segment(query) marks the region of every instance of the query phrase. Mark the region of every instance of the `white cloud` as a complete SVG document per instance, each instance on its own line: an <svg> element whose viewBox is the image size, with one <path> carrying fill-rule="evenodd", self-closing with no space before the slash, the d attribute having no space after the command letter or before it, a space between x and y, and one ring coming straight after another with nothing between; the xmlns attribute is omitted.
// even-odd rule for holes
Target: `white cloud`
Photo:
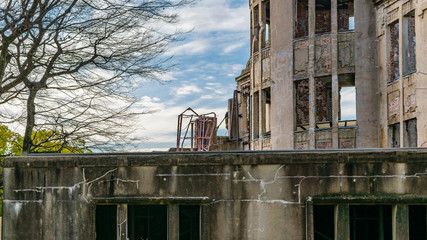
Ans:
<svg viewBox="0 0 427 240"><path fill-rule="evenodd" d="M176 95L179 96L184 96L196 93L200 93L203 91L200 88L194 85L187 85L189 86L184 86L177 89L176 90Z"/></svg>
<svg viewBox="0 0 427 240"><path fill-rule="evenodd" d="M171 56L171 55L175 56L182 55L192 55L201 54L205 52L210 48L211 44L210 40L208 39L200 39L188 42L187 42L181 45L175 46L168 50L165 54L167 56Z"/></svg>
<svg viewBox="0 0 427 240"><path fill-rule="evenodd" d="M345 87L341 89L341 119L344 120L352 120L356 119L356 95L355 88L353 87Z"/></svg>

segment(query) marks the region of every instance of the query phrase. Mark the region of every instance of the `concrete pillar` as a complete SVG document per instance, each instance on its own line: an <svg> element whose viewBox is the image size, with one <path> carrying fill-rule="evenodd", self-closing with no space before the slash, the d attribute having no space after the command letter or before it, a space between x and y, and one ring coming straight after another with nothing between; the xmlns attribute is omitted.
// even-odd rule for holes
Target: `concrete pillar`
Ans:
<svg viewBox="0 0 427 240"><path fill-rule="evenodd" d="M307 200L306 203L306 240L314 240L314 218L313 203L311 200Z"/></svg>
<svg viewBox="0 0 427 240"><path fill-rule="evenodd" d="M339 89L338 66L338 17L337 0L331 0L331 21L332 19L331 28L331 56L332 86L332 148L336 149L339 148L339 131L338 127L339 117Z"/></svg>
<svg viewBox="0 0 427 240"><path fill-rule="evenodd" d="M127 204L119 204L117 207L117 239L122 240L127 240L128 230L128 208Z"/></svg>
<svg viewBox="0 0 427 240"><path fill-rule="evenodd" d="M271 89L271 142L273 150L294 149L294 112L293 57L293 35L294 23L293 18L294 4L294 0L275 0L270 2L271 18L271 70L272 74Z"/></svg>
<svg viewBox="0 0 427 240"><path fill-rule="evenodd" d="M349 205L347 204L339 204L335 206L334 213L334 239L337 240L350 240L350 218Z"/></svg>
<svg viewBox="0 0 427 240"><path fill-rule="evenodd" d="M210 230L210 216L209 205L201 205L200 208L200 213L201 225L200 229L201 233L200 234L201 238L199 239L208 240L209 240L210 233L209 228Z"/></svg>
<svg viewBox="0 0 427 240"><path fill-rule="evenodd" d="M316 125L316 98L315 75L315 11L316 7L315 4L315 0L309 0L309 64L308 68L309 76L309 123L310 127L309 132L309 149L315 149L316 147L315 127Z"/></svg>
<svg viewBox="0 0 427 240"><path fill-rule="evenodd" d="M177 204L170 204L172 205L168 205L168 239L171 240L178 240L179 238L179 205Z"/></svg>
<svg viewBox="0 0 427 240"><path fill-rule="evenodd" d="M402 6L400 5L398 10L399 16L399 84L398 84L400 95L399 111L400 133L400 140L399 138L400 143L400 147L404 147L404 127L405 129L404 122L404 106L405 102L403 86L403 76L404 62L403 58L404 50L403 44L404 46L403 36L404 38L404 30L403 13Z"/></svg>
<svg viewBox="0 0 427 240"><path fill-rule="evenodd" d="M378 124L379 112L378 81L376 73L377 54L376 47L376 14L373 0L354 0L355 8L355 79L357 106L357 118L359 129L359 133L356 148L374 148L378 147L378 134L379 136Z"/></svg>
<svg viewBox="0 0 427 240"><path fill-rule="evenodd" d="M405 240L409 239L409 214L408 205L398 204L393 206L392 213L392 223L393 235L392 239L395 240Z"/></svg>

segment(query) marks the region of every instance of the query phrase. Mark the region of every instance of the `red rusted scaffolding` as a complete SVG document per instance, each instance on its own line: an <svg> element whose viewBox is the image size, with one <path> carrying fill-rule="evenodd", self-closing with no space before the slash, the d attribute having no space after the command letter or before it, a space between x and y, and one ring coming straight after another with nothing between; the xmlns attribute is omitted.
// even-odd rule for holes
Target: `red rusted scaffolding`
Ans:
<svg viewBox="0 0 427 240"><path fill-rule="evenodd" d="M209 151L210 147L213 143L214 137L216 132L217 126L216 127L217 121L216 114L212 112L212 113L203 114L199 115L192 108L187 108L184 112L178 115L177 142L176 151L181 153L185 149L184 144L185 146L187 139L190 143L190 151L194 151L194 149L198 149L195 151Z"/></svg>

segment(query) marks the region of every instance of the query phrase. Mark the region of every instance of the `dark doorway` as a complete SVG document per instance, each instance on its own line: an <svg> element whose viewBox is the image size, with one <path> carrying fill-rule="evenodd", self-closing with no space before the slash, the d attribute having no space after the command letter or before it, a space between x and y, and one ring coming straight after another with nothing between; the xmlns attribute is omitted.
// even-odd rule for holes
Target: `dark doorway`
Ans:
<svg viewBox="0 0 427 240"><path fill-rule="evenodd" d="M314 208L314 239L317 240L334 240L334 206L332 205L315 205Z"/></svg>
<svg viewBox="0 0 427 240"><path fill-rule="evenodd" d="M198 205L180 205L179 208L179 239L182 240L199 240L200 236L200 206Z"/></svg>
<svg viewBox="0 0 427 240"><path fill-rule="evenodd" d="M128 205L129 236L130 240L167 240L167 205Z"/></svg>
<svg viewBox="0 0 427 240"><path fill-rule="evenodd" d="M427 239L426 228L426 206L422 205L410 205L409 208L409 230L410 240L423 240Z"/></svg>
<svg viewBox="0 0 427 240"><path fill-rule="evenodd" d="M391 206L387 205L377 205L367 206L362 205L358 206L353 204L350 208L350 240L388 240L392 239L392 229Z"/></svg>
<svg viewBox="0 0 427 240"><path fill-rule="evenodd" d="M96 239L99 240L115 240L117 237L117 221L117 205L97 205L96 208Z"/></svg>

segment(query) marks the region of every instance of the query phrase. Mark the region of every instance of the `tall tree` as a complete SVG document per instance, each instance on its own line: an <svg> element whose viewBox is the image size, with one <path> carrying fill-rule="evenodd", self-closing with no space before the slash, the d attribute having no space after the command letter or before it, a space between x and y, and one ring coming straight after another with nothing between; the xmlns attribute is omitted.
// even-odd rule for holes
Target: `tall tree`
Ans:
<svg viewBox="0 0 427 240"><path fill-rule="evenodd" d="M155 79L161 74L168 70L167 60L161 57L169 43L175 41L181 34L177 31L170 32L165 25L175 23L178 17L172 11L191 2L192 0L32 0L9 0L0 2L0 103L14 104L18 108L25 103L26 115L19 116L25 121L25 131L23 143L23 152L30 152L33 145L32 132L44 128L51 129L65 140L71 136L80 138L99 146L101 142L105 143L111 141L116 142L126 136L130 128L129 119L144 112L135 111L132 107L136 100L131 93L137 83L137 79Z"/></svg>

